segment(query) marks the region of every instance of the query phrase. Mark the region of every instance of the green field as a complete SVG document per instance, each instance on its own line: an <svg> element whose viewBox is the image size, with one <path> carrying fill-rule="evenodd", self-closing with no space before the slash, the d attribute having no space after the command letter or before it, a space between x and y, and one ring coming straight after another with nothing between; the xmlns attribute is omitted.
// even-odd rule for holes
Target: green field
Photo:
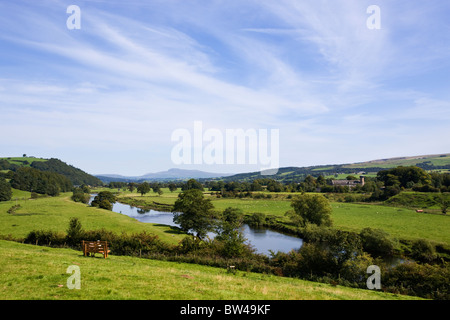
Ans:
<svg viewBox="0 0 450 320"><path fill-rule="evenodd" d="M417 213L415 209L377 204L368 204L333 202L331 203L333 211L332 216L335 228L354 231L358 232L366 227L383 229L398 239L416 239L423 238L436 242L450 244L450 215L445 216L438 214ZM273 215L286 220L285 213L291 209L291 201L285 197L289 194L294 196L299 194L283 193L272 193L273 199L231 198L217 198L206 193L205 196L210 198L216 210L222 211L228 207L233 207L242 209L245 214L251 214L257 212L263 213L267 215ZM172 204L176 201L179 190L173 193L164 189L164 193L161 197L154 193L150 193L142 197L139 194L126 192L123 195L134 197L150 202L154 201L167 204ZM420 199L429 195L421 193L415 193L414 195ZM405 197L412 195L405 193Z"/></svg>
<svg viewBox="0 0 450 320"><path fill-rule="evenodd" d="M123 215L109 211L90 207L70 200L71 192L54 198L49 197L32 200L24 200L29 198L29 192L14 190L12 195L14 200L0 203L0 235L6 235L10 234L16 237L25 237L32 229L60 231L65 232L69 219L73 216L79 217L84 229L89 230L104 228L116 232L140 232L145 230L158 235L163 240L176 245L183 236L172 233L170 228L146 223L142 223ZM435 214L418 213L413 209L375 204L367 204L332 202L334 227L345 230L359 231L367 227L383 229L398 239L414 239L423 238L436 242L450 244L450 216ZM228 207L234 207L242 209L245 214L251 214L257 212L275 216L286 221L285 212L291 209L291 200L285 198L285 194L273 194L274 198L270 199L232 198L217 198L208 194L205 197L210 197L216 210L221 211ZM172 193L163 188L164 194L160 196L152 192L142 197L138 193L122 192L121 196L133 197L150 203L154 201L159 203L172 204L176 201L179 190ZM7 214L7 210L16 203L22 206L15 214Z"/></svg>
<svg viewBox="0 0 450 320"><path fill-rule="evenodd" d="M420 163L429 162L436 166L444 166L450 164L450 153L445 155L423 156L414 157L394 158L384 160L380 160L370 161L361 163L357 163L341 166L344 168L366 168L375 167L386 168L390 168L398 166L412 166L416 165Z"/></svg>
<svg viewBox="0 0 450 320"><path fill-rule="evenodd" d="M31 157L0 157L0 160L7 160L9 163L14 164L21 166L25 166L29 167L32 162L36 161L40 162L44 162L48 160L48 159L37 158ZM24 164L24 160L28 162L28 164Z"/></svg>
<svg viewBox="0 0 450 320"><path fill-rule="evenodd" d="M85 230L94 230L103 228L118 233L125 231L128 233L138 233L142 231L146 231L158 235L160 239L169 243L177 244L184 236L173 233L171 228L163 226L156 226L152 224L144 223L138 221L125 215L102 209L90 207L84 204L74 202L70 199L71 193L67 193L56 197L49 197L25 200L15 200L4 202L0 202L0 235L6 235L10 234L16 238L24 238L31 230L50 230L60 232L65 232L71 217L78 217L82 225ZM7 210L17 203L22 207L13 214L7 213Z"/></svg>
<svg viewBox="0 0 450 320"><path fill-rule="evenodd" d="M0 283L1 299L8 300L34 299L57 300L123 300L128 299L139 300L143 299L172 300L333 300L364 300L419 299L415 297L397 295L374 291L349 288L261 274L241 272L230 274L224 269L188 264L110 255L106 260L100 257L84 257L81 252L70 249L49 248L6 241L0 241ZM68 266L79 266L81 289L71 289L67 288L67 281L71 274L66 273Z"/></svg>
<svg viewBox="0 0 450 320"><path fill-rule="evenodd" d="M431 214L417 213L415 210L393 207L369 204L360 204L332 203L334 227L347 230L359 231L366 227L383 229L394 237L401 239L417 239L421 238L430 240L436 242L450 244L450 216Z"/></svg>
<svg viewBox="0 0 450 320"><path fill-rule="evenodd" d="M192 264L159 261L111 255L108 259L83 257L79 251L35 246L0 240L0 275L0 286L3 299L216 299L312 299L399 299L403 297L365 290L337 287L295 279L240 272L235 275L226 274L226 270ZM74 202L70 199L71 193L64 193L57 197L40 197L32 200L28 192L13 190L13 200L0 203L0 235L6 238L9 234L14 239L24 238L31 230L49 230L65 233L71 217L78 217L85 230L105 229L119 234L123 232L130 234L144 231L158 235L161 240L176 245L185 236L166 226L143 223L124 215ZM437 214L416 213L413 209L375 204L332 202L334 228L359 232L364 227L381 228L397 239L427 239L437 243L450 244L450 217ZM247 214L260 212L277 217L282 221L286 221L285 212L290 209L291 200L286 198L290 193L272 193L272 199L230 198L218 198L205 192L205 196L211 199L216 210L222 210L230 206L242 209ZM160 203L173 204L181 190L172 193L165 189L162 195L151 193L144 196L122 190L118 195L144 200L148 203ZM64 273L68 265L79 265L83 275L83 290L69 290L64 285L68 275ZM21 206L15 213L7 213L8 209L17 204Z"/></svg>

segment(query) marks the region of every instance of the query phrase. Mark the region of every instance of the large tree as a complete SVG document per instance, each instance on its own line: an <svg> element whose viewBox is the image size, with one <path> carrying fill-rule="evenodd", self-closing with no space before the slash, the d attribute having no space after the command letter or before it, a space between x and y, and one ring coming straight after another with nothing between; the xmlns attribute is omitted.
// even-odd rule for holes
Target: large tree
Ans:
<svg viewBox="0 0 450 320"><path fill-rule="evenodd" d="M213 230L215 215L213 209L213 205L209 199L205 199L202 192L197 189L190 189L179 194L172 211L174 215L173 221L180 226L183 231L189 232L191 231L196 233L196 236L202 239L207 235L207 233Z"/></svg>
<svg viewBox="0 0 450 320"><path fill-rule="evenodd" d="M292 201L291 206L293 210L288 211L287 214L291 219L294 223L300 226L304 226L308 223L315 224L319 226L331 226L332 224L331 216L332 210L329 201L323 195L311 194L302 194Z"/></svg>
<svg viewBox="0 0 450 320"><path fill-rule="evenodd" d="M142 194L140 195L142 196L147 193L151 190L151 188L149 184L150 183L144 182L140 184L139 184L137 188L137 191Z"/></svg>
<svg viewBox="0 0 450 320"><path fill-rule="evenodd" d="M243 210L236 208L228 207L223 211L221 218L217 224L216 231L217 235L215 239L223 243L222 254L227 257L236 257L240 256L244 253L246 248L245 243L246 239L240 229L243 223Z"/></svg>

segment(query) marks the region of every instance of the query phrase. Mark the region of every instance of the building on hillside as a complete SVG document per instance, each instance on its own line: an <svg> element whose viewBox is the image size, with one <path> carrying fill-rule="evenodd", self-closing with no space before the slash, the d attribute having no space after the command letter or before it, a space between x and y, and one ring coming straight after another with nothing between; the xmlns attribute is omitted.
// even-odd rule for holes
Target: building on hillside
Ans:
<svg viewBox="0 0 450 320"><path fill-rule="evenodd" d="M352 188L358 185L363 186L364 186L364 176L360 176L360 179L358 180L333 180L331 181L333 186L346 186L350 188Z"/></svg>

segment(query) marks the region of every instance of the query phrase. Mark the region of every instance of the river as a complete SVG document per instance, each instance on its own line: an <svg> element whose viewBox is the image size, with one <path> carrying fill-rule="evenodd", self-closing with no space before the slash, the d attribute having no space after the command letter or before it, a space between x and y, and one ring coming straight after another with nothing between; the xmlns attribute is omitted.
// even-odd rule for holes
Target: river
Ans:
<svg viewBox="0 0 450 320"><path fill-rule="evenodd" d="M257 229L251 228L247 225L242 225L242 232L248 243L252 245L258 253L269 255L271 250L275 252L288 252L293 249L298 249L303 245L303 240L299 238L283 234L266 229ZM125 204L117 202L113 205L113 211L119 213L124 214L137 220L145 223L162 224L172 226L177 226L173 221L173 213L169 212L164 212L152 210L145 210Z"/></svg>

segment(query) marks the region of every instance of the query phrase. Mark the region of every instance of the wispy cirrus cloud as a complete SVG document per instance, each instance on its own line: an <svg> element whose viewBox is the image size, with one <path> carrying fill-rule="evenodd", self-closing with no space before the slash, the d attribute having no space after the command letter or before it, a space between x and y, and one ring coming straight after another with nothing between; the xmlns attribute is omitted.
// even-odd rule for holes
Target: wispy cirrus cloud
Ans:
<svg viewBox="0 0 450 320"><path fill-rule="evenodd" d="M425 3L417 1L378 1L382 15L382 30L368 30L366 25L368 1L301 1L285 0L273 2L238 1L182 2L136 1L124 3L117 1L81 1L82 30L68 30L65 25L67 2L55 0L29 4L23 1L0 5L0 40L3 49L0 55L0 107L3 113L1 132L22 131L23 135L10 143L21 145L26 132L34 131L33 144L40 140L62 149L76 132L83 131L71 145L84 146L99 156L115 144L151 158L156 149L159 169L170 167L170 135L175 128L189 128L195 120L201 120L206 126L223 130L227 128L280 128L282 138L282 165L301 165L307 158L295 156L295 150L308 150L308 164L346 161L351 157L362 161L355 146L372 145L377 158L406 152L407 141L420 133L410 133L420 115L430 120L448 118L448 91L444 90L450 44L448 19L449 5L435 0ZM390 135L405 149L384 146L377 139L387 140ZM328 157L322 149L332 150ZM428 150L424 140L420 147ZM441 148L450 147L442 141Z"/></svg>

